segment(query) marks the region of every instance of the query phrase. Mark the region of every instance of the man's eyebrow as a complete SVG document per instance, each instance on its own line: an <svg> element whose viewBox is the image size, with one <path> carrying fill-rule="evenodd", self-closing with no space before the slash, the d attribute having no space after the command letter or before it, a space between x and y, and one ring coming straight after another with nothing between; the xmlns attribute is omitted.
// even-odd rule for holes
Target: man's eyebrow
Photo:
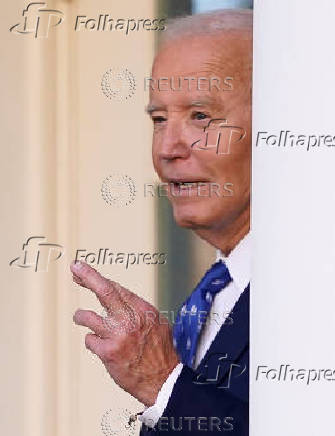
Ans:
<svg viewBox="0 0 335 436"><path fill-rule="evenodd" d="M146 113L148 113L150 115L155 111L166 111L166 106L162 105L148 104L145 109Z"/></svg>
<svg viewBox="0 0 335 436"><path fill-rule="evenodd" d="M204 106L208 105L213 104L213 100L209 98L203 98L201 99L192 101L189 106L190 107L194 107L194 106L198 107L200 106Z"/></svg>
<svg viewBox="0 0 335 436"><path fill-rule="evenodd" d="M217 106L222 107L222 104L218 103L217 99L211 98L202 97L200 98L192 101L188 104L184 104L180 106L186 108L210 106ZM148 114L150 115L155 111L166 111L167 109L166 105L148 104L145 109Z"/></svg>
<svg viewBox="0 0 335 436"><path fill-rule="evenodd" d="M206 97L202 97L198 99L192 101L188 107L199 107L210 106L215 109L221 109L222 111L223 105L224 107L222 100L220 103L216 98Z"/></svg>

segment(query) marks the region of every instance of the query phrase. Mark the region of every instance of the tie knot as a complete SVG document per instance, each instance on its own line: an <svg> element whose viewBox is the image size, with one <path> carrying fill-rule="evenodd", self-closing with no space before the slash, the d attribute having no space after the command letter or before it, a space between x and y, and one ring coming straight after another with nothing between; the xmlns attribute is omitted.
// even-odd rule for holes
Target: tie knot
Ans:
<svg viewBox="0 0 335 436"><path fill-rule="evenodd" d="M209 295L213 296L227 286L228 283L232 280L228 269L225 263L221 259L214 264L212 266L207 272L203 279L202 283L199 284L207 301L209 300Z"/></svg>

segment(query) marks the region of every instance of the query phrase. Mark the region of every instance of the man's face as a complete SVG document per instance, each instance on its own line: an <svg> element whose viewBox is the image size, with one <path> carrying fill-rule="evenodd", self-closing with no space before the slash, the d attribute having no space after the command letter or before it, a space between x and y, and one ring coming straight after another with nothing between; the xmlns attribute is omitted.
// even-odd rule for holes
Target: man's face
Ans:
<svg viewBox="0 0 335 436"><path fill-rule="evenodd" d="M251 43L228 37L221 39L206 36L195 38L180 38L165 44L157 56L152 71L153 84L150 93L149 111L154 123L153 146L153 158L154 166L162 182L168 183L168 196L173 208L174 216L179 225L194 229L209 228L223 228L235 220L249 207L250 189L251 128L250 73L241 70L246 63L250 65ZM160 89L157 88L159 78L169 78L160 80ZM206 130L210 121L218 119L222 121L212 121ZM226 127L235 125L236 129ZM193 183L191 187L185 183Z"/></svg>

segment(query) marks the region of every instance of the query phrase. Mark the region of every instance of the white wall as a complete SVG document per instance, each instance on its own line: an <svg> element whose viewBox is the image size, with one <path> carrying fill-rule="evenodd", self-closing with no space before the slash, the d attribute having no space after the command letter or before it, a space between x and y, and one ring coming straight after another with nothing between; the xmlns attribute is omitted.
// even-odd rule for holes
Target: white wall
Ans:
<svg viewBox="0 0 335 436"><path fill-rule="evenodd" d="M255 145L257 131L277 132L288 129L297 134L316 135L335 135L334 118L334 105L335 93L334 76L335 60L333 55L335 6L332 1L290 0L258 0L255 5L254 16L255 41L254 46L254 97L253 102L254 120L252 221L254 240L252 280L252 321L251 340L252 360L251 435L260 436L298 435L310 436L335 434L333 417L335 381L314 382L309 386L300 382L255 381L257 365L267 365L274 368L282 364L290 364L297 368L316 369L335 368L335 350L334 343L335 319L334 315L335 297L334 287L335 271L335 147L323 147L308 150Z"/></svg>

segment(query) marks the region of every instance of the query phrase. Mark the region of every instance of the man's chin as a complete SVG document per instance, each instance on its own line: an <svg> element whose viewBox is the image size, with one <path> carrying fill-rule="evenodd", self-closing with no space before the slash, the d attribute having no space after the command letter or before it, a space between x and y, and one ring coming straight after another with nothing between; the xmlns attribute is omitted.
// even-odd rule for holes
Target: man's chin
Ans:
<svg viewBox="0 0 335 436"><path fill-rule="evenodd" d="M174 218L178 226L195 230L196 228L210 227L212 221L208 215L208 211L205 213L201 213L198 208L191 207L190 205L180 206L182 205L175 206L174 204L173 209Z"/></svg>

